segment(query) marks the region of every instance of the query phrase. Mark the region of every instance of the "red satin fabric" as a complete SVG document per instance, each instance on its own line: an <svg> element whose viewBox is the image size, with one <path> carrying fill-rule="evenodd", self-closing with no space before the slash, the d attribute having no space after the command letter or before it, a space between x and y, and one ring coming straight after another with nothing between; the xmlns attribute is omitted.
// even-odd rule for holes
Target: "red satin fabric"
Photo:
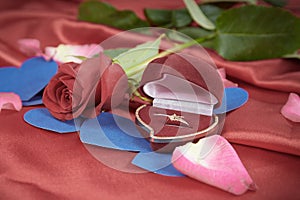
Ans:
<svg viewBox="0 0 300 200"><path fill-rule="evenodd" d="M81 143L77 133L61 135L35 128L25 123L22 118L24 113L33 107L25 108L20 112L10 111L1 111L0 116L0 199L172 199L224 199L233 198L230 194L188 178L170 178L150 173L142 174L134 174L121 172L110 168L104 165L91 156ZM230 142L239 143L234 146L253 180L257 183L259 190L255 192L249 192L236 199L296 199L300 197L300 192L298 188L300 181L299 167L300 163L300 125L287 120L279 113L287 98L289 92L300 93L300 60L292 60L276 59L248 62L233 62L225 61L212 51L208 50L217 66L226 68L229 77L249 92L250 98L246 105L239 109L227 114L223 134ZM77 44L98 43L120 31L109 27L76 21L78 1L44 1L2 0L0 4L0 66L19 66L27 57L18 50L17 40L21 38L36 38L41 41L42 49L46 46L56 46L61 43ZM134 9L141 17L143 7L162 8L176 8L184 6L181 0L172 1L132 1L125 1L109 0L114 5L120 9ZM132 153L115 151L106 149L98 148L98 151L110 157L115 157L116 161L130 168L135 168L124 160L124 156ZM290 1L288 8L298 15L300 14L300 6L297 0Z"/></svg>
<svg viewBox="0 0 300 200"><path fill-rule="evenodd" d="M247 62L233 62L225 61L213 52L209 52L213 57L215 62L218 67L223 67L227 70L227 74L240 85L239 86L247 90L249 94L249 101L242 107L233 112L227 114L225 126L223 132L225 137L232 142L249 145L292 154L300 155L300 134L300 124L286 119L281 115L280 111L282 107L286 102L290 92L300 93L300 60L291 60L277 59L257 61Z"/></svg>

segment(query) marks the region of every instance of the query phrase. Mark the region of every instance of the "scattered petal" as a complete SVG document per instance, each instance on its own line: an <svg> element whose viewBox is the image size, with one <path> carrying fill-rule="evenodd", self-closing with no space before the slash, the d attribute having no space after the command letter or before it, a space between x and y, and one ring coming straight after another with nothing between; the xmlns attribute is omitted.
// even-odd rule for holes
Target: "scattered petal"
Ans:
<svg viewBox="0 0 300 200"><path fill-rule="evenodd" d="M45 49L45 53L43 54L43 58L48 61L55 56L56 52L56 47L46 47Z"/></svg>
<svg viewBox="0 0 300 200"><path fill-rule="evenodd" d="M225 88L230 87L238 87L238 84L234 83L231 81L227 79L226 78L226 73L225 68L220 68L217 70L222 79L223 83Z"/></svg>
<svg viewBox="0 0 300 200"><path fill-rule="evenodd" d="M91 58L103 51L103 49L100 45L96 44L78 45L67 45L61 44L57 47L46 47L45 49L45 53L46 59L48 58L52 58L56 61L62 63L70 62L81 63L82 61L83 60L78 57L82 57Z"/></svg>
<svg viewBox="0 0 300 200"><path fill-rule="evenodd" d="M0 113L2 109L7 109L19 111L22 109L22 102L20 98L17 94L10 92L0 92Z"/></svg>
<svg viewBox="0 0 300 200"><path fill-rule="evenodd" d="M173 153L172 160L173 166L182 173L195 179L237 195L240 195L244 193L248 190L255 190L256 186L233 148L226 139L218 135L215 135L201 139L197 144L190 143L176 148Z"/></svg>
<svg viewBox="0 0 300 200"><path fill-rule="evenodd" d="M19 47L20 51L24 53L28 56L37 56L42 55L42 52L40 48L40 41L36 39L25 38L23 39L19 39L18 42Z"/></svg>
<svg viewBox="0 0 300 200"><path fill-rule="evenodd" d="M296 94L291 92L286 103L282 108L281 110L281 114L286 118L294 122L300 122L300 97Z"/></svg>

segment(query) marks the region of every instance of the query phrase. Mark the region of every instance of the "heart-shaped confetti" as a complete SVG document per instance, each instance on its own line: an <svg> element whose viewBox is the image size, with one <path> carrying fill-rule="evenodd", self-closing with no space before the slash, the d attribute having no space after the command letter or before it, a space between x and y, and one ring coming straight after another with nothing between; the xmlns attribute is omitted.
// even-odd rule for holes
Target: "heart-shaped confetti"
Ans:
<svg viewBox="0 0 300 200"><path fill-rule="evenodd" d="M74 132L79 130L80 123L79 122L79 121L83 119L76 119L78 120L78 126L76 120L76 125L74 121L75 120L63 121L58 120L52 116L46 108L36 108L38 109L33 109L25 113L24 118L25 121L33 126L43 129L56 132L59 133L65 133Z"/></svg>
<svg viewBox="0 0 300 200"><path fill-rule="evenodd" d="M40 93L36 95L28 101L22 101L22 105L24 106L28 106L39 105L43 104L42 97L42 93L41 95Z"/></svg>
<svg viewBox="0 0 300 200"><path fill-rule="evenodd" d="M176 169L174 167L171 162L172 154L167 154L152 152L141 152L133 159L132 164L133 164L139 167L154 173L166 176L180 177L185 176L185 175L180 172Z"/></svg>
<svg viewBox="0 0 300 200"><path fill-rule="evenodd" d="M236 109L244 105L248 100L249 96L247 91L241 88L237 87L233 87L231 88L225 88L224 93L223 100L221 106L213 111L216 114L222 114Z"/></svg>
<svg viewBox="0 0 300 200"><path fill-rule="evenodd" d="M146 152L151 151L150 145L148 141L144 139L138 131L134 123L130 120L123 117L112 114L111 113L103 112L97 118L91 119L86 120L82 125L80 129L80 138L83 143L109 148L121 150L132 151L137 151L137 152L141 151Z"/></svg>
<svg viewBox="0 0 300 200"><path fill-rule="evenodd" d="M52 61L47 61L40 57L35 57L25 61L20 68L14 67L0 67L0 92L11 92L15 93L19 95L22 101L29 101L45 87L53 76L54 76L57 71L58 67L56 62Z"/></svg>

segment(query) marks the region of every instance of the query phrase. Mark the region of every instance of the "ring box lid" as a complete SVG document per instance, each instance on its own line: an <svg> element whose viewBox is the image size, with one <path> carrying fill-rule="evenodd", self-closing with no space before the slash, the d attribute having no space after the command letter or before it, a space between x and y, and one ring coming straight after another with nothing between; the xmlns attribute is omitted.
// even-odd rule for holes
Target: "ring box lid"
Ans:
<svg viewBox="0 0 300 200"><path fill-rule="evenodd" d="M205 98L210 98L210 99L196 100L192 98L188 98L183 100L192 99L188 101L195 102L199 101L199 102L203 103L207 100L216 108L220 106L222 101L224 90L223 83L221 78L216 68L212 63L194 56L189 55L180 53L176 53L163 58L159 58L149 63L143 74L139 90L141 94L147 95L155 99L165 99L163 98L155 98L155 96L158 96L158 92L154 94L155 90L151 89L151 91L149 92L151 85L149 87L148 83L159 80L162 81L164 80L164 75L167 74L175 76L191 83L192 90L199 92L203 89L211 94L204 94ZM177 91L174 87L178 87L181 85L175 82L171 90ZM175 94L177 99L184 99ZM163 89L161 86L160 88L156 88L157 90ZM217 99L217 103L215 105L215 98ZM196 96L204 96L200 94ZM148 86L144 87L147 83Z"/></svg>
<svg viewBox="0 0 300 200"><path fill-rule="evenodd" d="M213 112L214 107L218 102L217 98L211 93L205 89L189 81L179 77L169 74L163 74L162 78L146 83L143 87L144 93L153 98L153 106L155 107L169 109L198 114L211 116Z"/></svg>

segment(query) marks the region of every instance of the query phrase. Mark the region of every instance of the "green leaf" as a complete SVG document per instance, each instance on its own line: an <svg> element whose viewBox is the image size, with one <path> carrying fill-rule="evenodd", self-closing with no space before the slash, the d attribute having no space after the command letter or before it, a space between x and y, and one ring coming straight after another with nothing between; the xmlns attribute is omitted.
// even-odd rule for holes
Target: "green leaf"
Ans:
<svg viewBox="0 0 300 200"><path fill-rule="evenodd" d="M177 30L177 31L182 33L192 38L193 39L204 38L209 36L210 35L215 34L215 32L214 31L210 31L197 27L186 27L182 28ZM200 44L203 46L209 48L214 48L214 40L209 40L202 43Z"/></svg>
<svg viewBox="0 0 300 200"><path fill-rule="evenodd" d="M148 63L152 61L151 58L153 58L158 55L159 51L159 47L161 42L161 38L165 35L163 35L154 41L147 42L136 46L136 47L122 53L113 59L113 62L117 63L123 68L129 79L132 79L138 82L141 80L141 77L144 70Z"/></svg>
<svg viewBox="0 0 300 200"><path fill-rule="evenodd" d="M146 22L138 18L134 12L127 10L123 10L125 11L120 11L110 14L103 22L103 24L107 25L124 30L128 30L136 28L145 27L149 26L150 25Z"/></svg>
<svg viewBox="0 0 300 200"><path fill-rule="evenodd" d="M147 19L151 25L157 26L161 26L172 25L171 22L172 15L172 11L170 10L152 9L144 9L144 14Z"/></svg>
<svg viewBox="0 0 300 200"><path fill-rule="evenodd" d="M129 50L129 48L118 48L114 49L107 49L103 51L103 53L112 59L116 57L122 53L123 53Z"/></svg>
<svg viewBox="0 0 300 200"><path fill-rule="evenodd" d="M192 19L189 14L187 10L186 9L182 9L180 10L173 10L172 12L172 16L171 21L172 19L172 23L176 28L183 27L189 25L192 21Z"/></svg>
<svg viewBox="0 0 300 200"><path fill-rule="evenodd" d="M243 2L255 5L257 2L257 0L201 0L201 3L213 3L228 2Z"/></svg>
<svg viewBox="0 0 300 200"><path fill-rule="evenodd" d="M214 33L213 31L209 31L201 28L195 27L185 27L177 30L182 33L187 35L192 38L195 39L203 37L205 37L210 34Z"/></svg>
<svg viewBox="0 0 300 200"><path fill-rule="evenodd" d="M263 0L266 2L274 6L283 7L286 5L287 5L288 1L287 3L287 0Z"/></svg>
<svg viewBox="0 0 300 200"><path fill-rule="evenodd" d="M215 25L206 17L202 11L198 6L194 0L184 0L184 2L193 20L194 18L195 22L204 28L209 30L213 30L215 29Z"/></svg>
<svg viewBox="0 0 300 200"><path fill-rule="evenodd" d="M81 3L79 7L78 18L80 20L96 23L102 23L103 19L106 19L107 16L116 12L116 9L112 6L106 3L99 2L95 1L90 1L82 3Z"/></svg>
<svg viewBox="0 0 300 200"><path fill-rule="evenodd" d="M273 7L251 6L246 6L224 11L216 21L217 30L217 34L215 48L221 56L228 60L243 61L265 59L282 57L284 55L292 53L300 48L300 19L288 12L282 9Z"/></svg>
<svg viewBox="0 0 300 200"><path fill-rule="evenodd" d="M80 20L107 25L113 27L125 30L149 26L149 24L145 21L144 21L137 17L135 13L131 11L127 10L119 11L117 10L112 6L106 3L95 1L87 1L89 2L85 2L81 3L79 7L78 18Z"/></svg>
<svg viewBox="0 0 300 200"><path fill-rule="evenodd" d="M192 21L192 20L189 14L186 9L172 10L150 9L144 9L144 13L147 19L150 23L151 24L155 26L159 26L169 28L174 28L172 27L178 28L176 27L181 27L189 25Z"/></svg>
<svg viewBox="0 0 300 200"><path fill-rule="evenodd" d="M205 15L206 16L213 22L214 22L215 24L216 20L224 10L224 9L221 8L213 5L208 4L204 4L199 6Z"/></svg>
<svg viewBox="0 0 300 200"><path fill-rule="evenodd" d="M158 26L168 28L178 28L188 26L192 21L192 19L187 9L168 10L156 9L146 9L148 8L144 9L144 13L149 23L154 26ZM214 22L215 22L217 17L222 13L223 9L213 5L205 4L206 5L201 5L199 6L200 8L207 17Z"/></svg>
<svg viewBox="0 0 300 200"><path fill-rule="evenodd" d="M182 43L189 42L191 39L191 37L187 37L185 34L173 29L168 29L170 30L167 30L165 34L166 34L167 38L175 42L175 43L179 42Z"/></svg>

